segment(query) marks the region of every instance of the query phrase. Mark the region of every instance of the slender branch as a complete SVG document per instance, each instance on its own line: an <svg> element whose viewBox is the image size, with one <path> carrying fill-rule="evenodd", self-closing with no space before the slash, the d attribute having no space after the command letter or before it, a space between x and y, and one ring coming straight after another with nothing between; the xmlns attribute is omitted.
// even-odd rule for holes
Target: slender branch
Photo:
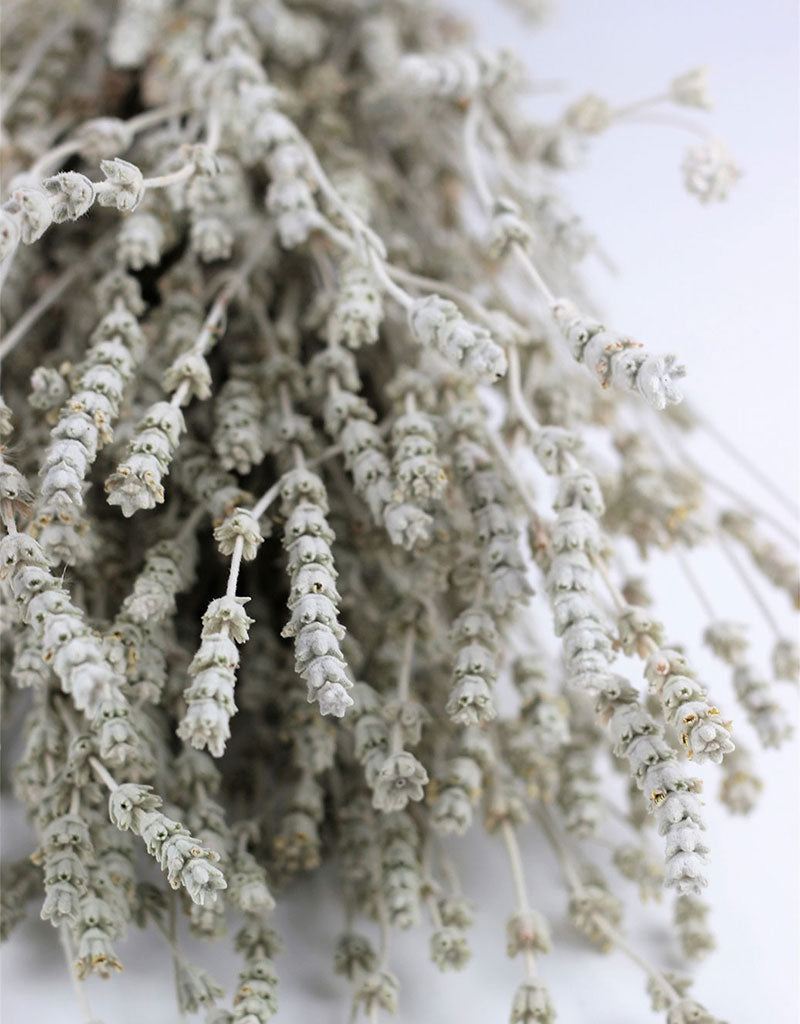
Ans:
<svg viewBox="0 0 800 1024"><path fill-rule="evenodd" d="M665 992L672 1006L681 1002L682 997L659 969L633 948L621 934L602 914L595 912L592 916L593 923L609 940L616 947L640 967L650 977L657 981L659 988ZM545 805L541 804L537 809L537 814L542 824L545 835L554 851L571 892L579 898L584 892L585 888L566 848L559 838L552 818Z"/></svg>
<svg viewBox="0 0 800 1024"><path fill-rule="evenodd" d="M88 760L95 772L112 792L119 788L118 784L105 767L96 757L90 756Z"/></svg>
<svg viewBox="0 0 800 1024"><path fill-rule="evenodd" d="M749 459L720 431L704 416L692 410L700 427L708 433L720 446L734 460L777 501L794 517L800 518L800 509L797 502L785 493L754 463Z"/></svg>
<svg viewBox="0 0 800 1024"><path fill-rule="evenodd" d="M716 617L711 602L693 570L683 550L678 546L674 547L676 559L692 589L703 607L709 619L713 621Z"/></svg>
<svg viewBox="0 0 800 1024"><path fill-rule="evenodd" d="M39 298L19 318L5 335L0 345L0 363L8 355L40 318L61 296L68 287L78 278L85 266L83 262L78 262L64 270Z"/></svg>
<svg viewBox="0 0 800 1024"><path fill-rule="evenodd" d="M733 548L724 536L720 533L717 538L720 548L742 582L770 628L779 639L782 635L780 628L772 612L766 603L744 567L734 553Z"/></svg>
<svg viewBox="0 0 800 1024"><path fill-rule="evenodd" d="M53 21L48 29L37 36L8 82L4 83L2 94L2 102L3 112L0 116L0 121L4 121L6 113L13 105L30 82L51 45L57 40L65 35L69 28L72 19L65 14Z"/></svg>

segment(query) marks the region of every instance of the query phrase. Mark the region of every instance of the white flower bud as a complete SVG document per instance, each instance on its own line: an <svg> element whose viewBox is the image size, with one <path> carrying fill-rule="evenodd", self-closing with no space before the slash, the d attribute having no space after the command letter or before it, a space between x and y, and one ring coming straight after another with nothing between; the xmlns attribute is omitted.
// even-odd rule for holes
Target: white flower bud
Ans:
<svg viewBox="0 0 800 1024"><path fill-rule="evenodd" d="M424 796L424 787L429 781L427 772L414 755L406 751L401 751L386 758L381 767L373 789L373 806L388 813L403 810L409 801L421 801Z"/></svg>
<svg viewBox="0 0 800 1024"><path fill-rule="evenodd" d="M594 94L587 94L570 106L565 113L564 120L574 131L584 134L598 134L606 130L611 124L613 113L611 106L606 100Z"/></svg>
<svg viewBox="0 0 800 1024"><path fill-rule="evenodd" d="M163 386L168 391L175 391L184 380L190 385L182 402L183 406L188 403L193 396L203 400L209 397L211 393L211 375L207 362L202 354L194 352L188 352L177 357L163 375Z"/></svg>
<svg viewBox="0 0 800 1024"><path fill-rule="evenodd" d="M532 230L522 216L521 211L517 203L507 197L497 197L494 202L491 217L488 246L488 254L490 259L495 260L500 258L512 244L517 244L525 248L530 244L532 237Z"/></svg>
<svg viewBox="0 0 800 1024"><path fill-rule="evenodd" d="M548 926L544 917L536 910L529 909L514 913L508 920L506 925L507 947L507 956L513 957L526 950L542 953L550 953L551 945Z"/></svg>
<svg viewBox="0 0 800 1024"><path fill-rule="evenodd" d="M13 192L11 202L6 208L17 214L22 243L32 244L43 235L54 219L54 213L50 197L44 189L38 188L20 187Z"/></svg>
<svg viewBox="0 0 800 1024"><path fill-rule="evenodd" d="M671 99L677 104L706 110L710 110L714 105L708 90L708 67L698 67L675 77L670 84L669 94Z"/></svg>
<svg viewBox="0 0 800 1024"><path fill-rule="evenodd" d="M75 220L82 216L90 208L95 198L95 187L92 181L85 176L76 172L66 171L46 179L42 183L42 187L52 196L52 205L53 221L58 224L68 220Z"/></svg>
<svg viewBox="0 0 800 1024"><path fill-rule="evenodd" d="M237 537L243 537L242 557L243 561L252 561L256 556L259 547L264 539L259 530L258 523L249 511L244 509L238 509L214 530L214 537L217 542L220 552L224 555L232 555Z"/></svg>
<svg viewBox="0 0 800 1024"><path fill-rule="evenodd" d="M131 212L138 206L144 195L143 173L133 164L120 158L110 160L101 160L100 167L106 177L105 182L96 187L96 199L101 206L113 206L122 212Z"/></svg>
<svg viewBox="0 0 800 1024"><path fill-rule="evenodd" d="M249 617L244 610L244 606L250 599L246 597L237 596L231 597L226 596L211 601L203 617L203 625L202 634L203 638L222 632L227 629L235 642L241 644L247 640L249 627L255 620Z"/></svg>
<svg viewBox="0 0 800 1024"><path fill-rule="evenodd" d="M549 993L544 984L537 980L531 980L523 982L516 990L511 1007L510 1024L553 1024L556 1018L555 1011L551 1001Z"/></svg>
<svg viewBox="0 0 800 1024"><path fill-rule="evenodd" d="M436 295L432 295L415 301L409 311L409 322L413 335L421 345L433 347L473 379L487 383L493 383L506 372L507 364L504 352L492 339L488 331L483 327L470 323L463 317L455 304Z"/></svg>
<svg viewBox="0 0 800 1024"><path fill-rule="evenodd" d="M355 349L375 343L378 339L380 325L383 319L383 306L380 288L372 271L350 257L342 264L340 280L340 290L327 322L327 334L332 345L343 344ZM357 390L358 378L348 389Z"/></svg>
<svg viewBox="0 0 800 1024"><path fill-rule="evenodd" d="M21 231L20 218L4 204L0 209L0 265L16 250L21 238Z"/></svg>
<svg viewBox="0 0 800 1024"><path fill-rule="evenodd" d="M431 937L431 958L436 966L442 971L451 970L461 970L468 962L471 957L471 952L468 946L466 937L461 929L445 926L436 930Z"/></svg>
<svg viewBox="0 0 800 1024"><path fill-rule="evenodd" d="M486 681L480 677L468 675L460 679L454 687L446 704L446 710L451 720L461 725L475 724L490 721L496 717L497 712L491 691Z"/></svg>
<svg viewBox="0 0 800 1024"><path fill-rule="evenodd" d="M682 166L685 188L703 203L725 200L731 189L740 178L742 172L719 139L688 148Z"/></svg>

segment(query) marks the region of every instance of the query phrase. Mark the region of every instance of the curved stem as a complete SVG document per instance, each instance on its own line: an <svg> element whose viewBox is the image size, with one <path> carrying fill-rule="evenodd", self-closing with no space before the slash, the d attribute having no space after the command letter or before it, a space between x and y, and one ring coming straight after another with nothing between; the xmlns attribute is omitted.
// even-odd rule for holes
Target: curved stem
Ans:
<svg viewBox="0 0 800 1024"><path fill-rule="evenodd" d="M142 184L145 189L166 187L189 179L195 172L195 167L194 163L187 163L175 171L164 175L148 178L144 178Z"/></svg>
<svg viewBox="0 0 800 1024"><path fill-rule="evenodd" d="M132 117L126 122L128 127L136 134L164 121L190 112L191 108L185 104L175 103L143 112Z"/></svg>
<svg viewBox="0 0 800 1024"><path fill-rule="evenodd" d="M318 187L331 204L340 214L352 231L357 245L367 244L382 260L386 258L386 249L380 237L365 224L340 196L331 182L318 159L312 145L298 132L300 145L304 151Z"/></svg>
<svg viewBox="0 0 800 1024"><path fill-rule="evenodd" d="M35 180L37 184L41 178L49 177L61 163L78 151L80 144L79 140L73 138L60 143L41 156L30 168L27 172L23 172L26 179Z"/></svg>
<svg viewBox="0 0 800 1024"><path fill-rule="evenodd" d="M411 308L415 300L411 295L393 281L385 266L380 256L376 252L371 252L370 257L373 269L387 293L403 308L407 310Z"/></svg>
<svg viewBox="0 0 800 1024"><path fill-rule="evenodd" d="M385 269L389 277L425 292L434 293L449 299L468 310L471 316L491 325L491 314L485 307L472 296L450 283L421 275L387 262Z"/></svg>
<svg viewBox="0 0 800 1024"><path fill-rule="evenodd" d="M534 444L538 439L541 432L540 426L530 411L528 407L522 392L519 356L516 346L510 345L506 352L508 363L508 373L507 377L511 402L513 408L530 435Z"/></svg>

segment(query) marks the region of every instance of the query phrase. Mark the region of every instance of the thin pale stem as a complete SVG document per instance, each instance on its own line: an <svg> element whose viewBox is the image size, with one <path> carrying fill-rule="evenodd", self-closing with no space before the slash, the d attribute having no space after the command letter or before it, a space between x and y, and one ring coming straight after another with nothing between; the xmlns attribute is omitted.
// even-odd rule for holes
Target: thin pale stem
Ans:
<svg viewBox="0 0 800 1024"><path fill-rule="evenodd" d="M520 851L514 830L508 822L504 822L501 829L511 870L517 901L521 912L527 912L529 907Z"/></svg>
<svg viewBox="0 0 800 1024"><path fill-rule="evenodd" d="M38 183L39 179L48 176L69 157L80 150L82 145L81 140L77 138L70 138L60 143L41 156L25 173L25 178ZM178 115L188 112L189 108L183 105L175 104L159 108L144 112L125 121L126 126L133 136L151 127ZM152 187L155 178L148 182Z"/></svg>
<svg viewBox="0 0 800 1024"><path fill-rule="evenodd" d="M392 279L384 265L383 261L376 253L371 252L370 257L373 269L385 290L402 308L407 310L411 308L415 300L410 294L398 285Z"/></svg>
<svg viewBox="0 0 800 1024"><path fill-rule="evenodd" d="M772 612L753 582L745 568L734 553L732 546L720 532L717 538L721 549L745 587L768 625L777 638L781 638L782 634L779 626Z"/></svg>
<svg viewBox="0 0 800 1024"><path fill-rule="evenodd" d="M179 1024L186 1024L187 1019L183 1009L179 994L180 984L180 967L182 958L177 945L177 929L176 896L171 889L168 898L168 932L164 932L162 925L162 932L167 939L171 951L176 998Z"/></svg>
<svg viewBox="0 0 800 1024"><path fill-rule="evenodd" d="M51 45L66 33L70 25L70 17L62 16L54 21L48 30L37 37L26 54L9 81L4 84L2 98L3 112L0 121L5 120L5 115L30 82Z"/></svg>
<svg viewBox="0 0 800 1024"><path fill-rule="evenodd" d="M676 546L674 549L676 559L682 570L691 588L695 594L709 619L713 621L716 618L712 604L700 582L693 570L685 554L681 548Z"/></svg>
<svg viewBox="0 0 800 1024"><path fill-rule="evenodd" d="M193 534L199 523L208 512L202 505L197 505L191 512L182 524L175 537L176 543L180 544Z"/></svg>
<svg viewBox="0 0 800 1024"><path fill-rule="evenodd" d="M465 159L477 196L486 213L490 212L494 202L494 197L482 166L479 139L480 109L478 103L472 102L465 116L463 130L463 138Z"/></svg>
<svg viewBox="0 0 800 1024"><path fill-rule="evenodd" d="M464 123L464 149L466 161L477 195L486 212L491 212L494 202L494 197L482 167L480 154L479 135L480 107L474 102L467 113ZM517 241L511 243L510 249L518 263L551 305L555 302L555 295L546 283L524 247Z"/></svg>
<svg viewBox="0 0 800 1024"><path fill-rule="evenodd" d="M107 770L103 764L94 756L89 756L89 762L96 773L108 788L113 792L120 787L119 785Z"/></svg>
<svg viewBox="0 0 800 1024"><path fill-rule="evenodd" d="M657 416L656 421L661 429L665 429L670 433L669 444L671 449L680 459L682 463L696 472L702 479L738 502L742 508L771 525L792 543L796 544L798 539L796 529L789 528L768 511L755 504L752 500L706 469L700 466L684 446L679 430L663 416ZM656 436L650 435L653 441L665 457L667 457Z"/></svg>
<svg viewBox="0 0 800 1024"><path fill-rule="evenodd" d="M667 994L671 1006L681 1002L681 996L669 982L661 970L651 963L629 944L615 927L598 912L592 915L594 925L609 939L609 941L638 965L650 977L657 981L658 985ZM581 896L585 889L569 853L559 837L551 816L546 807L542 804L537 810L545 835L553 849L571 892L577 896Z"/></svg>
<svg viewBox="0 0 800 1024"><path fill-rule="evenodd" d="M145 189L161 188L176 184L189 179L195 172L195 165L192 163L187 163L175 171L167 174L150 178L145 178L142 183Z"/></svg>
<svg viewBox="0 0 800 1024"><path fill-rule="evenodd" d="M243 536L239 533L236 537L232 554L226 592L226 596L230 598L236 596L237 584L241 563L244 540Z"/></svg>
<svg viewBox="0 0 800 1024"><path fill-rule="evenodd" d="M236 273L221 290L210 310L195 341L187 353L205 354L213 345L216 339L215 335L221 328L229 304L244 285L268 245L264 244L255 247ZM185 379L174 393L170 401L173 407L180 407L188 395L192 385Z"/></svg>
<svg viewBox="0 0 800 1024"><path fill-rule="evenodd" d="M447 282L417 274L400 267L390 264L386 264L385 269L390 278L425 292L436 294L447 298L466 309L473 318L478 319L491 326L492 322L491 312L472 296L455 286Z"/></svg>
<svg viewBox="0 0 800 1024"><path fill-rule="evenodd" d="M385 903L382 895L379 895L376 901L379 929L379 969L386 969L388 964L389 940L390 932L388 918Z"/></svg>
<svg viewBox="0 0 800 1024"><path fill-rule="evenodd" d="M60 297L69 286L79 275L84 267L84 263L78 262L66 269L30 307L19 318L5 335L0 345L0 362L9 354L38 320Z"/></svg>
<svg viewBox="0 0 800 1024"><path fill-rule="evenodd" d="M743 454L721 431L705 417L695 412L694 414L700 427L708 433L726 453L735 461L777 501L794 517L800 518L800 510L796 501L786 494L755 464Z"/></svg>
<svg viewBox="0 0 800 1024"><path fill-rule="evenodd" d="M514 241L511 245L511 250L517 261L543 295L551 306L556 300L556 296L544 280L527 251L519 242Z"/></svg>
<svg viewBox="0 0 800 1024"><path fill-rule="evenodd" d="M437 857L440 869L449 888L455 897L460 897L462 893L460 881L455 865L452 859L445 848L438 833L433 832L433 838L436 848Z"/></svg>
<svg viewBox="0 0 800 1024"><path fill-rule="evenodd" d="M492 433L488 435L486 439L489 446L503 465L510 480L522 501L531 521L537 527L541 525L541 520L534 502L527 489L519 478L519 474L514 464L510 453L501 440Z"/></svg>
<svg viewBox="0 0 800 1024"><path fill-rule="evenodd" d="M189 112L191 108L183 104L178 103L152 109L133 116L126 123L128 128L136 134L153 126Z"/></svg>
<svg viewBox="0 0 800 1024"><path fill-rule="evenodd" d="M654 111L627 115L625 120L631 123L663 124L678 128L691 134L707 143L712 137L710 132L690 119L677 115Z"/></svg>
<svg viewBox="0 0 800 1024"><path fill-rule="evenodd" d="M608 567L603 558L594 556L591 561L604 583L611 599L618 610L622 611L628 606L623 594L611 577Z"/></svg>
<svg viewBox="0 0 800 1024"><path fill-rule="evenodd" d="M26 180L38 184L41 179L49 176L67 159L80 149L80 142L76 139L69 139L60 143L41 156L30 168L27 172L23 172Z"/></svg>
<svg viewBox="0 0 800 1024"><path fill-rule="evenodd" d="M281 481L277 480L261 497L252 510L252 514L255 519L259 519L278 497L280 493Z"/></svg>
<svg viewBox="0 0 800 1024"><path fill-rule="evenodd" d="M416 634L416 625L412 623L406 629L404 639L402 660L398 677L397 692L398 699L402 702L407 702L409 698L411 671Z"/></svg>
<svg viewBox="0 0 800 1024"><path fill-rule="evenodd" d="M352 231L357 245L361 246L365 245L372 249L382 261L386 256L386 249L380 237L365 224L341 197L334 187L321 165L312 146L303 136L299 134L299 140L308 160L310 168L320 191L340 214Z"/></svg>
<svg viewBox="0 0 800 1024"><path fill-rule="evenodd" d="M671 98L670 93L663 93L649 97L615 108L611 112L611 117L616 120L626 117L632 114L637 114L641 111L654 105L665 102L670 102Z"/></svg>
<svg viewBox="0 0 800 1024"><path fill-rule="evenodd" d="M411 623L406 628L404 635L402 657L398 675L396 692L398 703L402 705L408 702L410 695L410 688L411 672L416 635L416 623ZM390 741L390 746L393 753L399 753L403 748L403 738L402 727L398 719L392 725Z"/></svg>
<svg viewBox="0 0 800 1024"><path fill-rule="evenodd" d="M507 380L512 407L530 435L531 439L535 444L541 433L541 428L529 409L522 392L520 366L518 349L512 345L507 348L508 370Z"/></svg>
<svg viewBox="0 0 800 1024"><path fill-rule="evenodd" d="M514 828L506 820L501 827L501 831L510 866L519 912L526 915L530 909L519 846ZM536 963L532 950L526 948L523 951L526 979L530 979L536 976Z"/></svg>
<svg viewBox="0 0 800 1024"><path fill-rule="evenodd" d="M91 1011L84 983L76 974L73 966L75 959L75 953L68 925L64 924L58 930L59 936L66 959L73 988L81 1013L84 1024L92 1024L96 1020Z"/></svg>

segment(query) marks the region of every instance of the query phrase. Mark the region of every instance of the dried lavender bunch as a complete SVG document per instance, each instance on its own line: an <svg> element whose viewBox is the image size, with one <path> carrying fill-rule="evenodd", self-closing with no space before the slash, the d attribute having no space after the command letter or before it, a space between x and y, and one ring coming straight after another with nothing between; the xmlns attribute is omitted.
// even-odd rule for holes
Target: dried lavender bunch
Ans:
<svg viewBox="0 0 800 1024"><path fill-rule="evenodd" d="M593 842L609 846L617 873L647 900L675 890L674 931L687 960L714 948L702 894L712 845L690 760L717 772L721 802L735 815L752 810L762 786L746 741L748 727L767 748L789 738L789 715L745 656L744 629L715 615L689 564L692 550L719 540L774 629L773 676L797 681L798 648L759 590L767 583L798 607L798 563L748 505L717 507L710 477L661 445L655 416L683 431L679 361L606 326L581 287L579 262L593 244L556 184L570 153L627 116L600 96L585 96L548 124L521 115L522 69L509 53L485 53L431 7L409 2L203 0L16 3L8 3L4 155L8 164L0 221L4 380L0 411L0 632L5 720L23 733L12 784L36 835L29 859L3 865L3 939L37 900L41 917L59 928L84 1007L83 978L119 970L130 925L154 930L171 952L180 1015L203 1010L210 1024L266 1022L278 1010L280 941L269 920L286 882L334 864L347 925L331 955L332 969L350 983L353 1014L373 1022L404 1004L390 946L393 929L426 928L435 967L462 971L469 962L470 897L438 836L467 836L477 821L505 847L513 893L504 941L524 973L507 1006L512 1024L555 1021L559 992L546 980L551 930L536 905L537 864L524 863L519 833L534 827L553 848L565 878L564 913L588 943L626 953L644 970L643 988L669 1024L717 1020L688 995L690 980L649 963L622 933L623 904L593 864ZM700 635L734 672L718 709L685 650L651 608L640 562L656 547L679 561L707 616ZM239 980L232 996L181 951L173 916L182 905L193 935L221 942L235 914ZM711 139L684 157L685 186L703 203L724 198L740 172L719 142ZM652 103L702 109L709 105L703 72L678 75ZM630 809L614 808L610 763L628 778ZM616 554L634 548L638 561L619 573ZM142 844L164 874L148 872L136 851Z"/></svg>

